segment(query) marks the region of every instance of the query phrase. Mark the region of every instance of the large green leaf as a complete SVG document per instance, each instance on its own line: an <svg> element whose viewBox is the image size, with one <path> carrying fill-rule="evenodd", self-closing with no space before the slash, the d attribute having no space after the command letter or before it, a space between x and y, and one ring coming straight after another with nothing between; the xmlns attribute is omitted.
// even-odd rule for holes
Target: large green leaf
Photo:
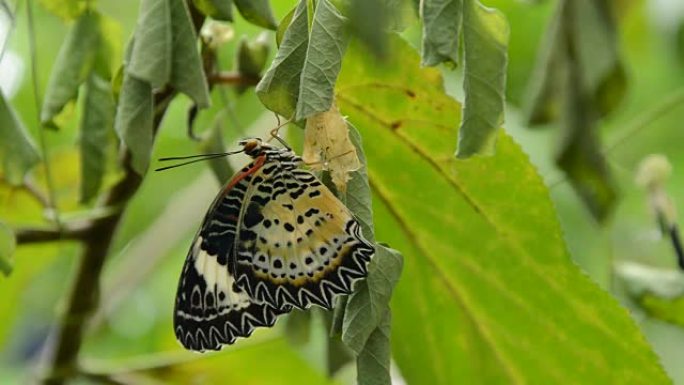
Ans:
<svg viewBox="0 0 684 385"><path fill-rule="evenodd" d="M347 43L347 37L344 18L328 0L319 0L313 15L309 15L308 0L301 0L284 35L276 57L256 88L257 94L264 105L271 110L283 116L300 120L319 112L328 111L332 104L335 83ZM309 32L309 16L313 21Z"/></svg>
<svg viewBox="0 0 684 385"><path fill-rule="evenodd" d="M92 73L86 84L81 129L80 145L81 155L81 201L87 202L95 196L99 190L104 176L109 138L113 125L115 109L110 83Z"/></svg>
<svg viewBox="0 0 684 385"><path fill-rule="evenodd" d="M374 203L376 236L402 251L406 268L392 298L392 351L403 375L410 384L608 383L661 384L670 383L630 316L611 296L596 286L569 258L546 187L525 154L506 134L500 134L496 156L459 161L453 158L452 144L446 139L456 134L453 124L458 118L459 105L444 93L441 76L435 69L420 69L419 58L406 43L394 40L390 51L395 55L383 66L356 47L347 53L337 89L338 105L363 135L369 169L370 183L377 199Z"/></svg>
<svg viewBox="0 0 684 385"><path fill-rule="evenodd" d="M384 59L387 54L387 32L390 28L391 18L401 11L401 4L391 4L391 1L383 0L351 0L348 5L345 14L348 18L348 27L350 34L368 47L371 53L375 54L379 58ZM368 15L373 15L373 17L368 17Z"/></svg>
<svg viewBox="0 0 684 385"><path fill-rule="evenodd" d="M283 338L272 341L244 346L237 345L223 353L208 355L183 362L175 363L137 372L168 384L188 384L195 383L218 384L240 384L263 385L292 384L307 385L334 384L334 382L313 368L292 349Z"/></svg>
<svg viewBox="0 0 684 385"><path fill-rule="evenodd" d="M48 124L64 107L69 102L76 99L80 85L85 81L92 69L96 59L99 39L99 14L92 12L85 12L78 19L67 35L62 45L51 74L41 112L41 121Z"/></svg>
<svg viewBox="0 0 684 385"><path fill-rule="evenodd" d="M23 124L16 113L5 99L1 91L0 94L0 159L2 159L2 170L4 174L4 180L13 185L18 185L22 184L26 173L39 162L40 157L36 147Z"/></svg>
<svg viewBox="0 0 684 385"><path fill-rule="evenodd" d="M460 39L461 23L463 15L463 0L426 0L421 2L421 15L423 26L422 51L421 53L423 65L432 66L445 62L450 62L455 65L458 63L458 55Z"/></svg>

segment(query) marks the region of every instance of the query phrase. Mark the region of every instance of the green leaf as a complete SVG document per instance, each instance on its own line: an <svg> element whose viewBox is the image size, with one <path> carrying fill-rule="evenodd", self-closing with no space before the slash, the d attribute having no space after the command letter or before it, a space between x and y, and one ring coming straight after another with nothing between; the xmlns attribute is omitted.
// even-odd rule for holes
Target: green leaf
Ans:
<svg viewBox="0 0 684 385"><path fill-rule="evenodd" d="M556 163L566 174L572 186L582 199L595 218L601 221L606 219L612 210L617 198L616 188L611 177L606 159L603 154L596 130L595 111L589 100L585 99L579 83L581 77L576 68L571 67L565 72L566 76L564 86L568 95L563 99L563 108L561 116L561 137L559 149L556 156Z"/></svg>
<svg viewBox="0 0 684 385"><path fill-rule="evenodd" d="M368 278L356 284L354 293L345 301L340 301L345 307L344 316L342 320L342 340L357 356L357 371L359 384L390 384L389 362L391 349L389 340L390 328L389 320L390 316L389 304L393 289L399 278L403 264L402 257L397 251L377 244L374 256L369 266ZM343 197L346 205L354 214L361 225L364 236L371 242L375 241L371 200L371 191L368 179L366 160L360 135L354 126L348 123L350 138L355 147L362 167L351 173L346 192Z"/></svg>
<svg viewBox="0 0 684 385"><path fill-rule="evenodd" d="M563 22L562 1L560 1L556 12L547 28L545 41L537 56L536 66L528 84L528 92L525 110L525 117L529 126L552 122L558 118L562 109L562 90L559 85L564 76L559 71L564 69L566 58L564 37L565 33Z"/></svg>
<svg viewBox="0 0 684 385"><path fill-rule="evenodd" d="M380 245L376 245L374 257L369 266L369 271L367 279L357 284L354 292L349 298L346 308L343 326L342 340L357 354L361 353L370 335L379 327L389 310L389 305L393 289L399 280L403 264L402 256L397 251Z"/></svg>
<svg viewBox="0 0 684 385"><path fill-rule="evenodd" d="M350 173L350 178L347 184L347 188L346 192L342 197L346 206L352 211L359 222L363 233L368 241L375 242L371 196L371 191L368 179L366 161L366 157L363 148L362 139L358 131L351 122L347 122L349 133L349 138L356 149L356 153L361 165L359 169Z"/></svg>
<svg viewBox="0 0 684 385"><path fill-rule="evenodd" d="M153 103L152 90L149 83L138 79L126 72L123 81L115 119L115 129L119 137L132 153L131 163L134 171L143 176L149 165L153 141Z"/></svg>
<svg viewBox="0 0 684 385"><path fill-rule="evenodd" d="M345 28L345 20L328 0L318 1L313 17L311 33L309 37L307 0L300 0L275 59L256 88L257 94L264 105L271 110L285 117L300 120L319 112L328 111L332 104L335 82L340 69L342 59L347 43Z"/></svg>
<svg viewBox="0 0 684 385"><path fill-rule="evenodd" d="M96 58L99 40L99 26L100 18L99 14L92 12L85 12L78 19L67 35L61 47L55 63L52 69L41 112L41 120L43 124L50 124L52 120L64 107L68 103L76 99L80 85L85 81L92 69Z"/></svg>
<svg viewBox="0 0 684 385"><path fill-rule="evenodd" d="M200 107L208 107L210 103L207 83L197 45L197 38L185 0L144 0L142 3L128 70L135 77L150 83L153 89L169 84L190 97Z"/></svg>
<svg viewBox="0 0 684 385"><path fill-rule="evenodd" d="M270 67L256 87L256 93L264 106L282 116L289 118L293 117L299 93L301 71L305 61L308 39L307 0L301 0L298 4L291 22L285 33L278 51Z"/></svg>
<svg viewBox="0 0 684 385"><path fill-rule="evenodd" d="M385 312L381 323L372 333L369 337L366 344L357 358L357 381L358 385L391 385L390 366L391 357L390 340L391 313Z"/></svg>
<svg viewBox="0 0 684 385"><path fill-rule="evenodd" d="M269 54L269 50L270 46L266 39L267 35L263 33L250 40L246 36L242 36L239 40L236 55L236 70L241 74L254 77L260 75L266 65Z"/></svg>
<svg viewBox="0 0 684 385"><path fill-rule="evenodd" d="M224 119L224 114L218 113L212 126L203 137L200 146L200 151L205 154L210 153L223 153L228 151L226 148L223 137L222 119ZM216 179L219 184L223 184L231 178L235 172L232 168L226 157L221 157L209 160L209 164Z"/></svg>
<svg viewBox="0 0 684 385"><path fill-rule="evenodd" d="M282 19L276 31L276 43L279 48L287 30L291 23L297 7L295 7L286 15Z"/></svg>
<svg viewBox="0 0 684 385"><path fill-rule="evenodd" d="M133 371L134 378L139 379L141 383L152 384L160 383L173 385L202 384L218 384L283 385L291 384L306 385L331 385L335 383L310 365L283 339L278 339L262 342L241 343L220 353L200 356L189 352L178 354L176 360L168 360L169 363L152 365L165 358L150 359L145 363L151 368ZM124 367L118 371L131 372L130 367ZM258 368L253 365L258 362Z"/></svg>
<svg viewBox="0 0 684 385"><path fill-rule="evenodd" d="M348 41L345 25L346 20L328 0L319 0L315 10L305 59L302 70L296 109L296 120L304 119L316 113L328 111L332 105L335 84L341 65Z"/></svg>
<svg viewBox="0 0 684 385"><path fill-rule="evenodd" d="M226 21L233 21L232 12L232 0L193 0L195 5L203 14L212 18L212 19Z"/></svg>
<svg viewBox="0 0 684 385"><path fill-rule="evenodd" d="M617 193L609 174L609 170L601 150L597 124L599 119L614 110L624 97L626 89L626 77L619 53L617 31L611 10L612 4L605 0L596 1L584 0L569 1L564 0L559 3L554 17L549 25L545 44L538 57L536 67L529 86L529 95L525 114L529 125L559 121L562 129L561 138L556 159L557 163L568 176L572 185L598 220L606 219L615 205Z"/></svg>
<svg viewBox="0 0 684 385"><path fill-rule="evenodd" d="M122 37L121 25L115 20L104 15L100 15L98 21L98 46L94 65L94 69L99 76L104 79L111 80L116 74L121 65L123 48L121 43Z"/></svg>
<svg viewBox="0 0 684 385"><path fill-rule="evenodd" d="M127 71L138 79L149 82L154 89L163 86L170 80L172 67L173 41L171 12L169 0L141 0L137 26L135 32L130 61Z"/></svg>
<svg viewBox="0 0 684 385"><path fill-rule="evenodd" d="M172 49L173 52L170 84L178 90L191 98L199 108L204 108L209 107L210 103L210 99L206 77L204 72L202 60L199 54L197 46L197 36L185 1L171 0L171 12L173 40Z"/></svg>
<svg viewBox="0 0 684 385"><path fill-rule="evenodd" d="M40 4L47 10L53 14L67 21L73 20L81 16L88 7L89 0L40 0Z"/></svg>
<svg viewBox="0 0 684 385"><path fill-rule="evenodd" d="M460 161L455 159L448 138L456 133L452 122L459 120L459 104L445 94L439 71L420 67L419 57L407 43L394 38L389 51L395 54L383 65L354 45L347 53L338 83L337 104L363 135L371 187L376 198L373 207L377 236L402 252L406 267L392 297L392 353L408 384L451 384L570 383L593 384L621 383L640 384L666 384L670 382L629 314L607 293L599 289L570 259L545 185L523 151L505 133L499 133L497 155Z"/></svg>
<svg viewBox="0 0 684 385"><path fill-rule="evenodd" d="M582 74L581 85L591 103L596 110L597 117L605 116L616 108L624 97L626 90L626 76L619 52L617 29L611 9L612 5L607 0L594 1L584 0L570 1L564 0L559 3L554 17L547 28L547 38L539 54L534 74L530 79L528 103L526 113L529 124L545 124L558 119L562 109L560 106L565 95L559 85L564 81L563 76L564 67L573 66Z"/></svg>
<svg viewBox="0 0 684 385"><path fill-rule="evenodd" d="M241 15L252 24L273 30L277 29L278 24L276 21L268 0L234 0L237 7Z"/></svg>
<svg viewBox="0 0 684 385"><path fill-rule="evenodd" d="M5 181L13 185L22 185L25 174L40 161L40 156L36 147L28 132L16 113L5 99L0 91L0 160L1 158Z"/></svg>
<svg viewBox="0 0 684 385"><path fill-rule="evenodd" d="M113 126L115 107L110 83L96 75L92 74L86 83L83 112L81 126L80 148L81 154L81 201L86 202L95 197L99 190L105 173L109 134Z"/></svg>
<svg viewBox="0 0 684 385"><path fill-rule="evenodd" d="M465 99L462 122L458 134L458 149L456 155L460 158L466 158L476 154L491 155L495 152L495 143L499 128L504 122L505 84L507 67L507 51L509 36L509 29L505 16L496 10L484 7L476 0L464 0L463 24L464 44L464 81Z"/></svg>
<svg viewBox="0 0 684 385"><path fill-rule="evenodd" d="M3 275L8 276L11 274L13 268L12 259L16 246L16 240L13 231L9 228L0 220L0 271Z"/></svg>
<svg viewBox="0 0 684 385"><path fill-rule="evenodd" d="M423 32L421 58L422 56L421 64L427 66L434 66L442 63L449 62L454 65L458 65L458 53L459 49L461 25L463 14L463 0L425 0L421 2L421 17L423 25Z"/></svg>

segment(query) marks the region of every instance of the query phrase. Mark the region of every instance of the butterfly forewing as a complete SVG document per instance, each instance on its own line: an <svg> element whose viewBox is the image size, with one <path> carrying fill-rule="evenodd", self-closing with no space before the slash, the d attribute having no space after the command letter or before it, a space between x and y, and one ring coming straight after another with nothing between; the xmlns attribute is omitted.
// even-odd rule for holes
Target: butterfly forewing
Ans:
<svg viewBox="0 0 684 385"><path fill-rule="evenodd" d="M174 326L177 339L188 349L200 351L221 349L221 345L233 343L237 337L248 337L257 326L273 326L278 315L291 310L288 306L275 307L262 301L255 300L244 291L235 286L233 247L241 208L245 193L248 187L250 175L259 169L263 163L263 158L252 163L235 176L217 196L204 219L201 229L195 238L186 259L177 292L174 319Z"/></svg>
<svg viewBox="0 0 684 385"><path fill-rule="evenodd" d="M245 195L238 228L238 238L235 244L237 286L245 290L249 296L277 308L290 305L303 309L313 304L331 309L335 295L351 293L354 282L367 275L367 265L373 253L373 247L361 236L359 224L342 203L308 171L284 167L278 161L268 162L254 174Z"/></svg>

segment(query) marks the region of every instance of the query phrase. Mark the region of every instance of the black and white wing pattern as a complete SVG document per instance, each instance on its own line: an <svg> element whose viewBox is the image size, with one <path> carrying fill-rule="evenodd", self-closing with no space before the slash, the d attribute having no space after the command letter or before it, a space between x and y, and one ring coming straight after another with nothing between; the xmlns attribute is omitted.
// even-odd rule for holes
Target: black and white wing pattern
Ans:
<svg viewBox="0 0 684 385"><path fill-rule="evenodd" d="M235 176L218 195L204 219L202 226L189 251L182 272L177 292L174 316L174 328L177 339L188 349L197 351L218 350L225 344L232 344L236 338L249 336L256 327L272 326L279 315L291 310L290 306L276 307L261 301L255 301L246 292L235 286L233 247L241 204L252 173L264 163L262 159L252 163Z"/></svg>
<svg viewBox="0 0 684 385"><path fill-rule="evenodd" d="M294 307L304 309L314 305L331 308L337 295L352 293L354 283L367 275L367 266L374 253L374 247L362 236L359 223L344 205L312 173L296 168L302 160L289 149L278 149L256 138L240 142L244 152L255 160L234 176L218 195L209 210L187 256L178 287L174 317L174 327L177 338L187 349L199 351L220 349L222 345L232 343L239 337L248 337L256 327L272 326L279 315L290 311Z"/></svg>

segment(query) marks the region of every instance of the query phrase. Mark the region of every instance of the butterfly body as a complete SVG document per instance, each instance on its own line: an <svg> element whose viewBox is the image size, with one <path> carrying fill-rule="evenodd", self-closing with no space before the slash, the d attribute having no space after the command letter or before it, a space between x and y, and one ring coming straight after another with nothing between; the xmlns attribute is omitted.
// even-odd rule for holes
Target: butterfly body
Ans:
<svg viewBox="0 0 684 385"><path fill-rule="evenodd" d="M222 344L232 344L237 337L248 337L256 327L272 326L279 315L290 311L293 307L304 309L314 305L331 308L336 295L352 293L354 282L367 275L367 265L373 254L373 246L361 236L359 224L346 207L310 172L298 168L303 161L289 149L277 148L255 139L241 142L245 152L254 160L233 177L220 192L212 204L188 254L179 284L174 320L176 336L185 347L192 350L219 350Z"/></svg>

